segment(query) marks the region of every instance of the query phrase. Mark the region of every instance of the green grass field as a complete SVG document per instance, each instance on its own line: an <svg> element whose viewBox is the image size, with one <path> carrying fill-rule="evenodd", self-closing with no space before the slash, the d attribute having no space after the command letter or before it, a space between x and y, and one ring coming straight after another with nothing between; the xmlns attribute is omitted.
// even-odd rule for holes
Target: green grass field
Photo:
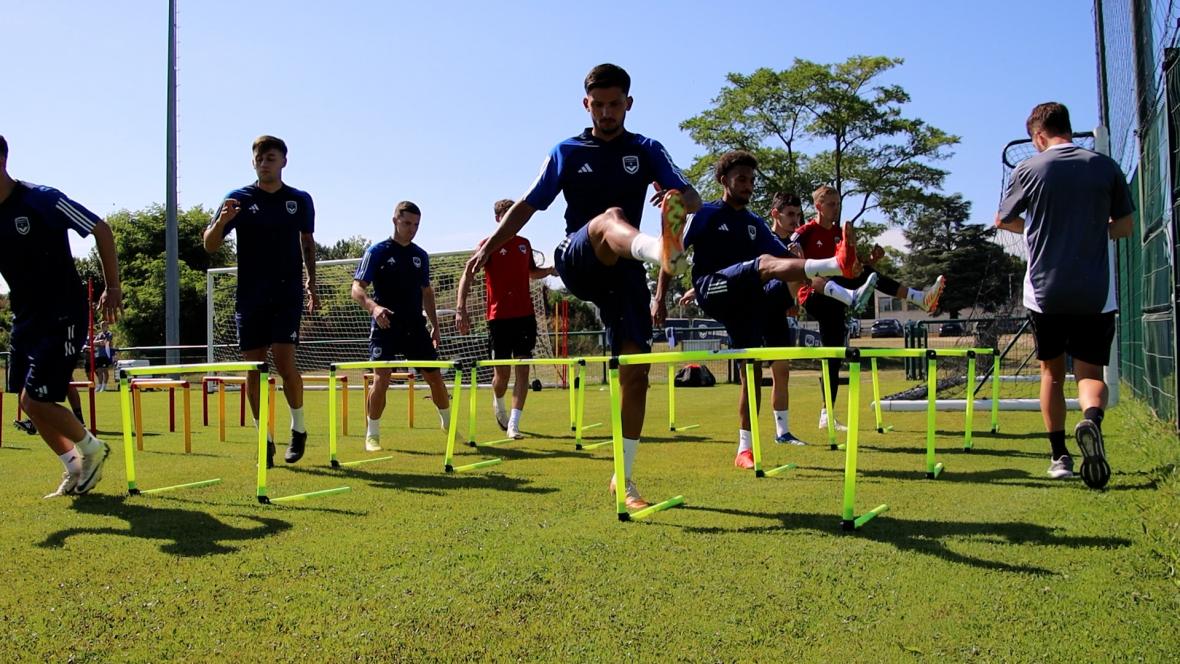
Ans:
<svg viewBox="0 0 1180 664"><path fill-rule="evenodd" d="M326 467L326 392L308 392L309 450L303 462L270 472L272 496L349 485L352 493L283 506L254 503L254 439L235 423L225 444L217 441L217 427L200 428L200 398L195 393L193 454L184 455L181 434L167 434L166 395L149 395L145 410L146 451L137 455L140 485L147 488L221 476L219 486L128 499L115 393L98 394L100 429L114 450L96 492L76 499L41 500L56 486L62 468L42 442L12 429L13 397L6 394L4 443L0 451L0 661L382 661L394 659L816 661L1173 661L1180 649L1180 480L1177 436L1131 400L1109 413L1105 428L1114 475L1106 492L1044 478L1048 452L1037 413L1003 413L1001 434L987 434L987 416L977 417L974 452L961 451L962 414L939 414L940 480L924 480L924 414L887 414L894 432L861 434L859 511L887 501L892 510L851 535L838 529L844 455L817 444L805 448L765 445L765 465L796 462L798 470L763 480L734 468L736 386L678 391L678 423L702 425L678 436L667 435L665 389L659 384L650 391L648 428L634 475L649 501L684 493L688 504L640 523L618 523L606 487L611 473L610 447L576 453L568 427L565 391L531 393L522 442L477 451L463 446L457 464L502 455L504 464L465 475L442 474L443 436L428 400L419 402L419 429L404 428L404 391L392 394L382 439L393 460L336 470ZM818 444L815 378L797 379L791 408L795 432ZM359 398L353 398L352 435L341 443L345 459L364 458ZM607 392L592 384L587 401L587 422L607 420ZM481 439L499 438L483 389L479 411ZM279 398L280 431L287 427L286 405ZM608 436L607 426L589 431L592 440ZM873 422L866 397L860 420ZM773 432L771 416L763 413L763 430ZM891 376L883 390L906 386Z"/></svg>

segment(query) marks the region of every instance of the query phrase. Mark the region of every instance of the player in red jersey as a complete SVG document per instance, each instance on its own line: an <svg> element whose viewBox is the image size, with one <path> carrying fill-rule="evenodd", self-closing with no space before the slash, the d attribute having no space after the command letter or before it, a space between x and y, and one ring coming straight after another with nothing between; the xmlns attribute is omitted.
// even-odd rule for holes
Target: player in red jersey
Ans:
<svg viewBox="0 0 1180 664"><path fill-rule="evenodd" d="M525 238L516 234L492 254L484 268L489 338L493 359L531 358L537 335L537 325L530 290L529 280L557 275L555 268L539 268L534 259L531 243ZM521 438L520 421L528 391L529 366L521 365L515 367L511 414L506 413L504 401L511 367L496 366L493 373L494 411L498 425L512 438ZM466 302L470 284L465 271L459 285L455 318L460 334L470 334L470 325ZM515 201L504 199L494 204L495 219L498 224ZM484 246L486 239L477 244L476 251Z"/></svg>

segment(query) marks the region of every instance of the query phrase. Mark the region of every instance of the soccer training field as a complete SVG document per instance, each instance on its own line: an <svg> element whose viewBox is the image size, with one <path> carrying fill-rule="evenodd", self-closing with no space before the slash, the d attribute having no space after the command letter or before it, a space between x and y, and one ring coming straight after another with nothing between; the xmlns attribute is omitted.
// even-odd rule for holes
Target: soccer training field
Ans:
<svg viewBox="0 0 1180 664"><path fill-rule="evenodd" d="M858 512L887 501L892 509L853 534L839 530L844 453L829 450L816 426L819 397L814 377L797 377L792 396L792 430L814 445L801 448L764 443L764 465L799 464L795 471L763 480L734 467L737 386L677 391L678 423L702 426L673 436L667 432L666 391L654 384L634 478L649 501L684 493L687 503L643 522L619 523L606 488L612 471L609 446L576 452L568 424L566 391L531 393L523 424L528 439L481 450L461 446L457 464L501 455L503 465L450 476L442 472L444 439L430 401L418 400L417 429L405 428L405 391L391 393L381 439L391 460L340 469L327 467L326 392L308 392L308 456L292 467L281 462L285 433L268 483L272 496L350 485L352 492L288 505L259 506L254 500L254 437L238 425L235 393L227 442L218 442L217 426L201 427L200 396L193 390L193 453L185 455L181 433L167 433L167 395L150 394L145 405L145 451L135 456L142 488L220 477L218 486L127 498L117 393L98 394L100 434L113 448L101 483L90 496L42 501L56 486L62 470L42 441L12 429L13 395L5 394L4 444L0 451L0 661L564 660L853 661L1173 661L1180 649L1180 487L1177 436L1139 405L1126 399L1108 415L1105 428L1113 476L1107 491L1088 491L1080 481L1047 481L1047 450L1038 413L1001 413L1001 433L989 435L987 414L977 414L974 451L962 452L962 413L939 413L939 458L947 467L939 480L924 479L925 413L885 413L893 432L876 434L867 398L863 398ZM359 393L353 392L351 436L341 441L343 459L364 458ZM607 391L595 382L587 396L587 422L607 422ZM478 407L480 440L499 438L484 389ZM459 412L459 441L466 440L466 398ZM286 430L288 410L279 396L279 432ZM768 408L761 417L764 436L775 429ZM885 392L905 386L895 375L886 377ZM608 436L606 425L588 432L590 442Z"/></svg>

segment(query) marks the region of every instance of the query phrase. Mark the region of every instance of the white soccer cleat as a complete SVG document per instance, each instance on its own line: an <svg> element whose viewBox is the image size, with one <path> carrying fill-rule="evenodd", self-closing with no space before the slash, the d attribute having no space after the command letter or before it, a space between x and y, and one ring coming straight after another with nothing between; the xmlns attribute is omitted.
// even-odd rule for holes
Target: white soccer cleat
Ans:
<svg viewBox="0 0 1180 664"><path fill-rule="evenodd" d="M931 286L924 290L921 306L927 313L937 308L940 298L945 288L946 280L943 275L939 275Z"/></svg>
<svg viewBox="0 0 1180 664"><path fill-rule="evenodd" d="M827 430L828 426L828 416L826 410L821 409L819 419L818 429ZM847 427L841 423L833 415L834 428L838 431L847 431Z"/></svg>
<svg viewBox="0 0 1180 664"><path fill-rule="evenodd" d="M503 432L508 430L509 418L508 414L504 408L494 400L492 404L496 422Z"/></svg>
<svg viewBox="0 0 1180 664"><path fill-rule="evenodd" d="M382 449L379 436L366 435L365 442L365 452L374 452L381 451Z"/></svg>
<svg viewBox="0 0 1180 664"><path fill-rule="evenodd" d="M853 291L853 299L850 308L853 313L859 313L864 310L874 292L879 276L876 272L872 272L860 287Z"/></svg>
<svg viewBox="0 0 1180 664"><path fill-rule="evenodd" d="M77 485L80 475L75 475L65 471L63 474L62 481L59 487L53 492L44 496L45 499L49 499L63 496L76 495L74 490Z"/></svg>
<svg viewBox="0 0 1180 664"><path fill-rule="evenodd" d="M510 423L506 429L507 433L507 437L511 439L523 439L524 435L520 432L518 427Z"/></svg>
<svg viewBox="0 0 1180 664"><path fill-rule="evenodd" d="M90 491L102 478L102 468L110 452L110 448L105 442L99 441L101 448L92 454L82 454L82 464L83 470L74 489L75 494L84 494Z"/></svg>
<svg viewBox="0 0 1180 664"><path fill-rule="evenodd" d="M625 499L624 503L626 508L633 510L648 508L651 504L644 500L639 493L636 485L631 479L627 479L625 483ZM609 485L609 492L613 497L616 492L616 482L613 475Z"/></svg>

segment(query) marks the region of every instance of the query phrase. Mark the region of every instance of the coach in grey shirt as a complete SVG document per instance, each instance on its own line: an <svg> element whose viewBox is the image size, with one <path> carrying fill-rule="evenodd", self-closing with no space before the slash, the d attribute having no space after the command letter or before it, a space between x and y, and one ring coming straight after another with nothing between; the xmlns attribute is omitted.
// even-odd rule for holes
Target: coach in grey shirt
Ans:
<svg viewBox="0 0 1180 664"><path fill-rule="evenodd" d="M1040 406L1051 447L1051 464L1047 473L1053 478L1073 477L1073 462L1065 445L1065 352L1072 356L1083 418L1075 428L1075 438L1084 458L1079 472L1087 486L1100 489L1109 481L1110 469L1105 457L1101 426L1108 393L1103 377L1115 331L1115 284L1111 240L1130 236L1134 207L1125 177L1116 162L1106 156L1073 144L1068 110L1062 104L1051 102L1035 106L1025 125L1038 154L1016 165L996 218L997 228L1025 235L1029 258L1024 280L1023 303L1031 315L1041 372Z"/></svg>

